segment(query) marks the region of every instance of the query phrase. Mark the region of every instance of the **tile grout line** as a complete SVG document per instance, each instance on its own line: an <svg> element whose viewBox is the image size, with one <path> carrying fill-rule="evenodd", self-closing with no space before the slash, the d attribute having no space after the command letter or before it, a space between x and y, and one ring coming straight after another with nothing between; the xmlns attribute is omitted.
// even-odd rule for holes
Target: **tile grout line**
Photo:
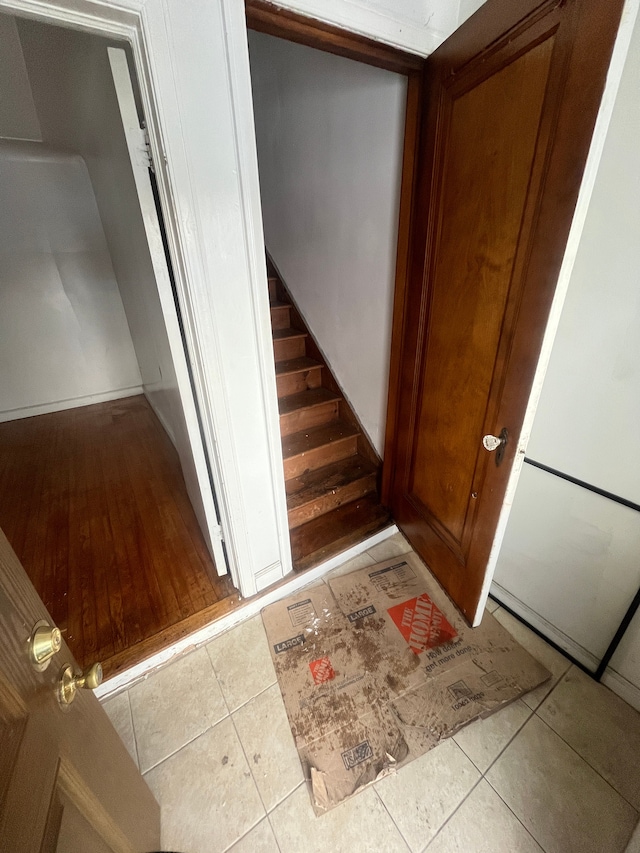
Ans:
<svg viewBox="0 0 640 853"><path fill-rule="evenodd" d="M640 809L627 800L627 797L617 790L612 783L607 780L597 769L569 743L551 726L541 717L536 713L535 715L542 724L544 725L555 735L582 761L616 794L636 812L640 817Z"/></svg>
<svg viewBox="0 0 640 853"><path fill-rule="evenodd" d="M479 771L482 777L484 777L504 753L527 724L535 713L530 707L523 703L529 712L526 718L499 752L484 771L480 770L470 756L468 756L463 747L456 743L459 747ZM455 741L455 734L453 738Z"/></svg>
<svg viewBox="0 0 640 853"><path fill-rule="evenodd" d="M276 808L277 808L296 792L301 786L306 786L307 780L303 779L289 794L269 811L266 816L267 819L271 828L272 833L279 851L283 852L271 818Z"/></svg>
<svg viewBox="0 0 640 853"><path fill-rule="evenodd" d="M433 836L419 852L420 853L425 853L445 827L453 818L458 811L485 777L481 774L472 787L448 817L444 821Z"/></svg>
<svg viewBox="0 0 640 853"><path fill-rule="evenodd" d="M136 764L140 773L140 758L138 746L138 742L133 715L133 712L129 690L126 691L127 698L127 702L128 706L133 738L136 757Z"/></svg>
<svg viewBox="0 0 640 853"><path fill-rule="evenodd" d="M397 830L407 849L412 853L413 853L411 846L401 830L393 816L390 811L387 807L383 799L379 793L376 787L376 782L371 786L373 790L375 795L388 815L392 823Z"/></svg>
<svg viewBox="0 0 640 853"><path fill-rule="evenodd" d="M527 833L544 853L552 853L552 851L548 851L543 846L528 828L517 814L513 810L505 800L489 779L483 776L484 779L505 806Z"/></svg>
<svg viewBox="0 0 640 853"><path fill-rule="evenodd" d="M203 730L166 756L148 768L143 771L140 769L141 774L144 776L156 769L170 759L175 756L184 749L209 732L232 716L229 712L214 723L210 724Z"/></svg>
<svg viewBox="0 0 640 853"><path fill-rule="evenodd" d="M244 744L236 726L233 712L230 716L234 731L239 743L248 768L250 773L251 779L257 791L259 798L264 810L264 816L267 816L268 812L261 792L256 782L251 764L248 757Z"/></svg>
<svg viewBox="0 0 640 853"><path fill-rule="evenodd" d="M281 847L271 820L270 813L268 813L266 819L269 825L278 850L282 853ZM298 789L296 788L294 791Z"/></svg>
<svg viewBox="0 0 640 853"><path fill-rule="evenodd" d="M205 729L183 744L178 748L143 772L140 767L140 771L143 775L155 769L170 758L178 754L181 750L218 725L228 717L232 716L225 694L210 656L206 649L206 645L203 648L210 666L213 677L217 685L221 695L226 714L215 722L207 726ZM153 675L139 683L146 683ZM196 654L198 650L196 649L188 654ZM182 659L186 659L189 655L185 655ZM126 691L130 694L130 688ZM133 711L132 713L132 724L133 722ZM133 724L134 728L135 735L135 724ZM136 741L136 750L137 748L137 739Z"/></svg>
<svg viewBox="0 0 640 853"><path fill-rule="evenodd" d="M232 710L228 710L230 714L233 714L240 710L244 708L252 701L257 698L261 696L275 685L278 685L277 679L271 683Z"/></svg>
<svg viewBox="0 0 640 853"><path fill-rule="evenodd" d="M269 818L265 812L265 815L261 816L257 822L247 829L247 831L237 838L230 844L222 849L219 853L227 853L237 844L261 824L265 820Z"/></svg>

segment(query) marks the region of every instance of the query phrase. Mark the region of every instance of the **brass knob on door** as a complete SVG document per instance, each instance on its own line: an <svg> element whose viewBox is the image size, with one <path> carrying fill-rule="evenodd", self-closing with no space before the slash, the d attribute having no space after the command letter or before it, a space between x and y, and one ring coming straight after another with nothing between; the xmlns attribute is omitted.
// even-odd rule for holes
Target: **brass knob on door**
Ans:
<svg viewBox="0 0 640 853"><path fill-rule="evenodd" d="M68 665L63 668L59 677L57 691L58 699L61 705L66 706L70 705L74 700L79 689L95 689L101 684L103 676L102 667L100 663L95 663L80 675L76 675L72 666Z"/></svg>
<svg viewBox="0 0 640 853"><path fill-rule="evenodd" d="M39 620L34 627L33 631L29 639L29 655L31 662L35 669L41 672L47 668L51 659L60 650L62 642L61 632L57 627L53 627L43 620Z"/></svg>

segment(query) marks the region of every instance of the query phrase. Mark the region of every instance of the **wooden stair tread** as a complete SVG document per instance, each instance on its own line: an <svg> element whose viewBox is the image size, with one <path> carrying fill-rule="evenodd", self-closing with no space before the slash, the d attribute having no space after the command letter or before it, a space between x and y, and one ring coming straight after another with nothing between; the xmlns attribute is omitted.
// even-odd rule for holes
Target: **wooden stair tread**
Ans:
<svg viewBox="0 0 640 853"><path fill-rule="evenodd" d="M327 493L335 493L357 480L377 474L375 466L359 454L316 470L307 472L286 481L287 501L287 506L289 510L297 508L320 498Z"/></svg>
<svg viewBox="0 0 640 853"><path fill-rule="evenodd" d="M274 340L279 340L286 339L307 337L307 333L295 328L290 327L286 328L272 330L272 336Z"/></svg>
<svg viewBox="0 0 640 853"><path fill-rule="evenodd" d="M338 420L333 422L298 432L285 437L282 441L283 456L285 460L302 455L320 447L348 439L358 435L358 430L350 425Z"/></svg>
<svg viewBox="0 0 640 853"><path fill-rule="evenodd" d="M322 366L318 361L305 356L286 360L276 363L276 375L283 375L306 371L314 368L318 368Z"/></svg>
<svg viewBox="0 0 640 853"><path fill-rule="evenodd" d="M378 497L374 494L345 504L290 531L294 570L303 571L345 550L365 537L385 528L392 522L388 510L380 505Z"/></svg>
<svg viewBox="0 0 640 853"><path fill-rule="evenodd" d="M285 415L302 409L309 408L340 400L341 396L323 387L319 387L284 397L279 400L279 409L280 415Z"/></svg>
<svg viewBox="0 0 640 853"><path fill-rule="evenodd" d="M267 257L269 295L279 410L288 519L294 569L301 571L316 565L386 527L392 522L388 510L381 506L377 492L380 461L364 435L358 420L345 399L319 347L269 257Z"/></svg>

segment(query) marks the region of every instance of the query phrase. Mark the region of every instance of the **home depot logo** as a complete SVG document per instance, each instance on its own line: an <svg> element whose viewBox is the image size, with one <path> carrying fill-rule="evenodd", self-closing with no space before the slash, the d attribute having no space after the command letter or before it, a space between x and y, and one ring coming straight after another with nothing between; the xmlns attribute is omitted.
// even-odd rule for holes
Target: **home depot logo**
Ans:
<svg viewBox="0 0 640 853"><path fill-rule="evenodd" d="M328 656L326 656L309 663L309 665L314 681L317 685L322 684L335 678L335 672Z"/></svg>
<svg viewBox="0 0 640 853"><path fill-rule="evenodd" d="M442 612L433 602L425 592L418 597L409 600L388 609L388 613L413 651L418 654L427 649L433 648L451 640L457 636L457 632L450 624Z"/></svg>

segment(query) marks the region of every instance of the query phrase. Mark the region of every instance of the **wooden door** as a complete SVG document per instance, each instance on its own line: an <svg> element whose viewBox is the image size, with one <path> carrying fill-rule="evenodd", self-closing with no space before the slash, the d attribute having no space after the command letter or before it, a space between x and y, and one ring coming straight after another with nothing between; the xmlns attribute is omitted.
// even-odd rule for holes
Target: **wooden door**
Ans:
<svg viewBox="0 0 640 853"><path fill-rule="evenodd" d="M177 405L183 417L175 417L173 440L177 449L188 494L219 575L227 574L227 567L205 451L199 424L197 409L193 393L160 224L149 173L149 153L145 134L140 125L125 51L120 48L108 47L107 51L141 213L163 318L175 372L177 388L171 389L177 399Z"/></svg>
<svg viewBox="0 0 640 853"><path fill-rule="evenodd" d="M425 62L423 127L419 139L406 289L397 292L392 350L396 358L390 389L384 495L400 527L471 623L479 623L488 589L488 564L590 143L623 4L620 0L490 0ZM483 447L483 436L498 436L507 430L507 443L494 453Z"/></svg>
<svg viewBox="0 0 640 853"><path fill-rule="evenodd" d="M130 853L160 849L159 807L95 696L88 689L79 690L73 702L63 709L55 694L60 672L67 663L78 669L64 641L43 672L29 661L29 637L38 621L53 623L1 530L0 533L0 850L15 853L69 853L115 851Z"/></svg>

